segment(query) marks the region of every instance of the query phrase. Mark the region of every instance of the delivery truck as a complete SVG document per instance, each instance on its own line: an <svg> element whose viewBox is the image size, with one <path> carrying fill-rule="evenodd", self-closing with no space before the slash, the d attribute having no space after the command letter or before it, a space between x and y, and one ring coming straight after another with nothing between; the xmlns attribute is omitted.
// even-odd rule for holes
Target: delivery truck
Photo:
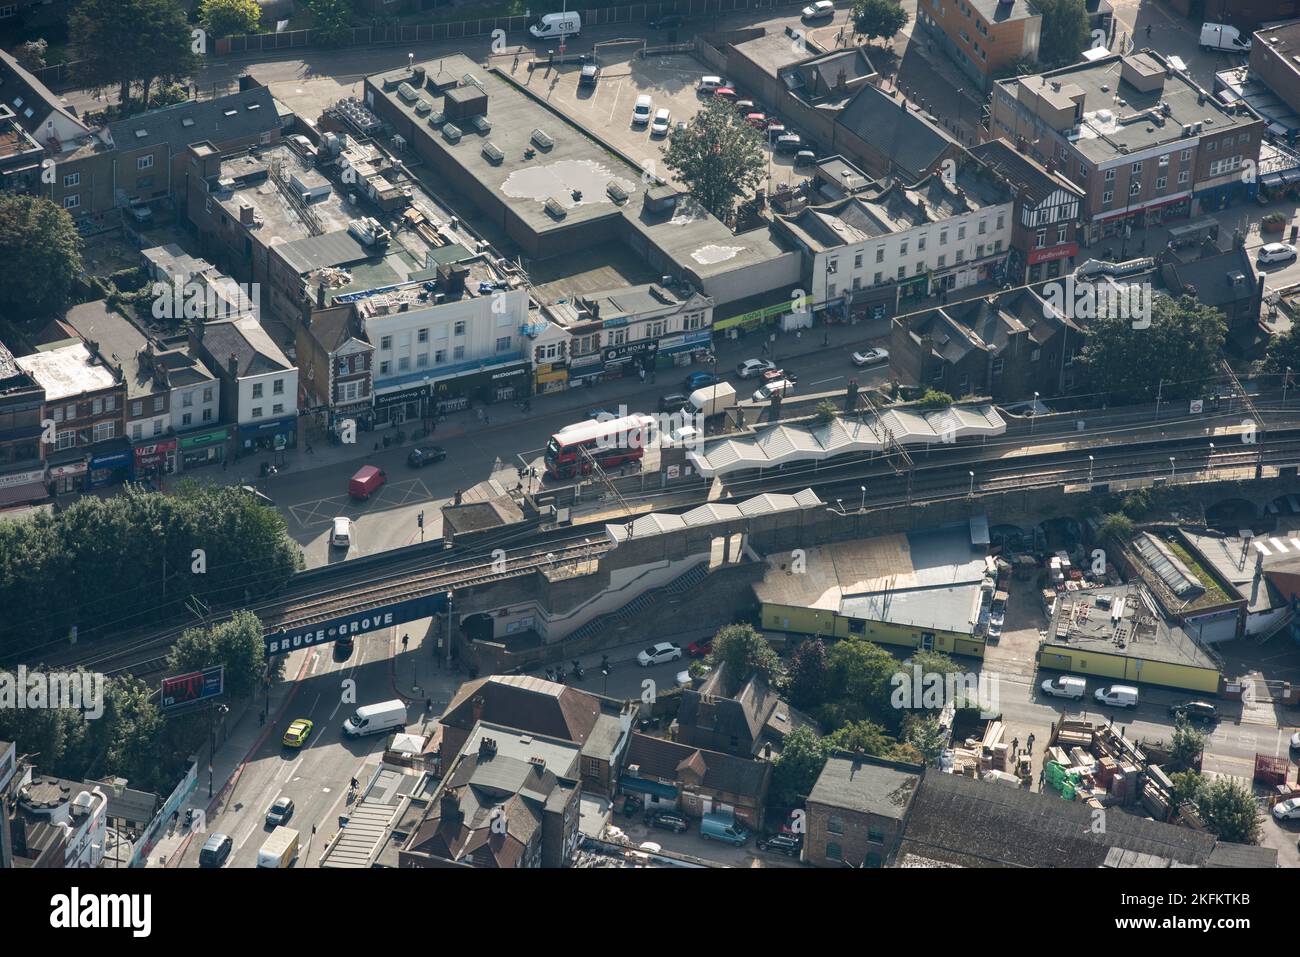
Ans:
<svg viewBox="0 0 1300 957"><path fill-rule="evenodd" d="M734 387L724 381L692 391L683 411L690 415L702 415L708 417L722 413L736 406L736 393Z"/></svg>
<svg viewBox="0 0 1300 957"><path fill-rule="evenodd" d="M1249 37L1244 35L1235 27L1225 24L1207 22L1202 25L1199 45L1202 49L1241 54L1249 54L1251 47L1251 41Z"/></svg>
<svg viewBox="0 0 1300 957"><path fill-rule="evenodd" d="M299 849L299 831L283 826L277 826L259 849L257 859L257 868L287 868L297 858Z"/></svg>
<svg viewBox="0 0 1300 957"><path fill-rule="evenodd" d="M404 730L407 722L407 711L405 703L398 698L387 702L359 707L354 714L345 720L342 727L345 735L351 737L357 737Z"/></svg>

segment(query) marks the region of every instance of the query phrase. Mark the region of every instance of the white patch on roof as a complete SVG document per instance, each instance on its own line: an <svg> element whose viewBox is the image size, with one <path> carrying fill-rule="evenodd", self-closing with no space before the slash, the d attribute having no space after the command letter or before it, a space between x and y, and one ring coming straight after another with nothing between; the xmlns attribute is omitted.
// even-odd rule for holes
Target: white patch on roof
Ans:
<svg viewBox="0 0 1300 957"><path fill-rule="evenodd" d="M637 184L617 176L605 165L591 160L561 160L542 166L533 166L513 171L502 185L501 191L513 199L530 199L542 202L554 197L563 207L571 209L583 205L611 202L606 191L608 184L615 181L629 195L635 191ZM581 199L574 199L573 190L581 192Z"/></svg>
<svg viewBox="0 0 1300 957"><path fill-rule="evenodd" d="M745 249L744 247L722 246L714 244L709 244L698 249L690 254L693 259L703 265L712 265L732 259Z"/></svg>

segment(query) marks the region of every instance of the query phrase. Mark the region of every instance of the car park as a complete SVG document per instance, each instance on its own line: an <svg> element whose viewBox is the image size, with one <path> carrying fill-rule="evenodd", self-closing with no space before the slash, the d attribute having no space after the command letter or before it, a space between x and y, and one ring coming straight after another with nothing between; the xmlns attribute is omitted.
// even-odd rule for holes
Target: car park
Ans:
<svg viewBox="0 0 1300 957"><path fill-rule="evenodd" d="M681 410L688 400L689 396L681 393L670 393L660 397L658 401L658 411L663 412L676 412Z"/></svg>
<svg viewBox="0 0 1300 957"><path fill-rule="evenodd" d="M861 367L886 363L890 360L888 350L881 348L872 348L861 351L853 352L852 359L854 365Z"/></svg>
<svg viewBox="0 0 1300 957"><path fill-rule="evenodd" d="M643 94L638 96L635 102L633 111L631 121L634 126L642 126L648 124L651 118L653 110L653 103L652 99L649 95Z"/></svg>
<svg viewBox="0 0 1300 957"><path fill-rule="evenodd" d="M671 124L671 114L669 108L660 108L655 114L651 125L650 132L652 136L664 136L668 134Z"/></svg>
<svg viewBox="0 0 1300 957"><path fill-rule="evenodd" d="M314 724L310 719L300 718L291 722L283 737L282 742L286 747L300 748L305 744L313 729Z"/></svg>
<svg viewBox="0 0 1300 957"><path fill-rule="evenodd" d="M291 798L282 795L276 799L266 813L265 820L267 826L273 827L286 824L292 816L295 808L294 802Z"/></svg>
<svg viewBox="0 0 1300 957"><path fill-rule="evenodd" d="M1298 253L1294 246L1284 243L1268 243L1261 247L1258 253L1258 262L1266 264L1285 262L1295 259Z"/></svg>
<svg viewBox="0 0 1300 957"><path fill-rule="evenodd" d="M802 843L798 837L790 834L778 833L758 840L757 845L760 850L784 854L789 857L795 857L799 855Z"/></svg>
<svg viewBox="0 0 1300 957"><path fill-rule="evenodd" d="M1040 686L1043 693L1051 696L1077 700L1081 700L1086 693L1086 680L1081 677L1070 675L1062 675L1055 678L1043 681Z"/></svg>
<svg viewBox="0 0 1300 957"><path fill-rule="evenodd" d="M769 360L759 359L746 359L739 363L736 368L736 373L742 380L759 376L764 372L776 368L774 363Z"/></svg>
<svg viewBox="0 0 1300 957"><path fill-rule="evenodd" d="M1290 798L1274 805L1272 809L1272 814L1275 819L1279 821L1300 819L1300 798Z"/></svg>
<svg viewBox="0 0 1300 957"><path fill-rule="evenodd" d="M1170 705L1169 714L1175 719L1182 718L1190 722L1199 723L1212 723L1218 720L1217 708L1212 703L1201 701L1191 701Z"/></svg>
<svg viewBox="0 0 1300 957"><path fill-rule="evenodd" d="M694 372L687 375L684 381L684 386L689 393L705 387L716 384L720 381L717 376L706 372Z"/></svg>
<svg viewBox="0 0 1300 957"><path fill-rule="evenodd" d="M445 449L439 446L420 446L412 449L408 456L408 464L412 467L421 468L429 464L443 461L447 454Z"/></svg>
<svg viewBox="0 0 1300 957"><path fill-rule="evenodd" d="M801 18L806 21L811 21L825 19L834 16L835 10L832 0L815 0L817 1L803 8L801 12Z"/></svg>
<svg viewBox="0 0 1300 957"><path fill-rule="evenodd" d="M645 823L651 827L671 831L675 833L683 833L689 829L689 825L685 818L678 814L667 812L651 812L646 817Z"/></svg>
<svg viewBox="0 0 1300 957"><path fill-rule="evenodd" d="M680 659L683 654L681 647L668 642L660 642L639 652L637 656L637 663L643 667L669 662Z"/></svg>

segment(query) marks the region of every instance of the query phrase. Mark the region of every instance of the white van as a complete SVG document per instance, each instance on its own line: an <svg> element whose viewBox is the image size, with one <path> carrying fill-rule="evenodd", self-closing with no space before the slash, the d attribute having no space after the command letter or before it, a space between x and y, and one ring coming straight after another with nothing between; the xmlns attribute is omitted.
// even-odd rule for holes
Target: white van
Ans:
<svg viewBox="0 0 1300 957"><path fill-rule="evenodd" d="M1099 689L1095 693L1095 699L1099 704L1125 708L1136 708L1139 701L1139 691L1135 686L1113 685Z"/></svg>
<svg viewBox="0 0 1300 957"><path fill-rule="evenodd" d="M1043 693L1048 695L1076 700L1082 699L1086 692L1086 680L1080 676L1064 675L1053 679L1046 680L1041 683L1041 689Z"/></svg>
<svg viewBox="0 0 1300 957"><path fill-rule="evenodd" d="M533 37L540 39L548 39L575 38L580 35L581 25L580 13L574 12L544 14L538 22L530 27L529 31Z"/></svg>
<svg viewBox="0 0 1300 957"><path fill-rule="evenodd" d="M1244 54L1250 53L1251 41L1249 37L1244 35L1236 28L1230 25L1206 22L1202 27L1199 44L1201 49Z"/></svg>
<svg viewBox="0 0 1300 957"><path fill-rule="evenodd" d="M330 540L330 544L335 547L347 549L351 546L351 520L346 517L336 517L333 522L333 527Z"/></svg>
<svg viewBox="0 0 1300 957"><path fill-rule="evenodd" d="M342 728L345 735L351 737L358 737L394 731L404 730L407 722L407 709L405 703L398 698L384 703L360 706L354 714L344 721Z"/></svg>
<svg viewBox="0 0 1300 957"><path fill-rule="evenodd" d="M769 382L754 392L751 401L758 402L766 401L776 395L785 396L794 391L794 383L785 379L776 379Z"/></svg>

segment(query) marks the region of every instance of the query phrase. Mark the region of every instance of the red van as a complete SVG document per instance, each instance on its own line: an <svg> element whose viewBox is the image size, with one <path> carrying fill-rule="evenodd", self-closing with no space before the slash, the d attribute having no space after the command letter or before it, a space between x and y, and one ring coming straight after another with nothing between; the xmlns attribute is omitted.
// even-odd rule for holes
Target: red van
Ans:
<svg viewBox="0 0 1300 957"><path fill-rule="evenodd" d="M365 465L351 479L348 486L348 491L351 497L361 500L366 500L386 482L386 472L372 465Z"/></svg>

